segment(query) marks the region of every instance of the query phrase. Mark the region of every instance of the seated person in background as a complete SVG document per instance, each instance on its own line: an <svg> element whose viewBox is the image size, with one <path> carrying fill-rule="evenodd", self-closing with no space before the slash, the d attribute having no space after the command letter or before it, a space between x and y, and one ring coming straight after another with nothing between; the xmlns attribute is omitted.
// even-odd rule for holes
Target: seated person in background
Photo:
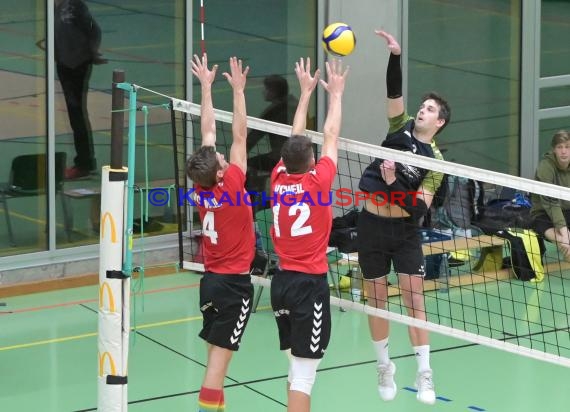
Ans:
<svg viewBox="0 0 570 412"><path fill-rule="evenodd" d="M570 236L568 225L570 218L570 201L539 195L533 193L531 215L533 221L532 228L541 236L552 242L556 243L565 260L570 262ZM570 132L562 130L555 133L551 142L551 150L545 154L539 164L535 175L535 179L542 182L554 184L565 187L570 187Z"/></svg>
<svg viewBox="0 0 570 412"><path fill-rule="evenodd" d="M263 137L268 136L270 152L259 154L259 149L254 152L258 155L253 156L248 159L248 170L246 186L248 191L264 191L271 172L281 157L281 148L287 137L269 133L259 130L250 130L247 139L247 150L249 154ZM298 99L289 94L289 86L287 81L284 77L277 75L270 75L265 78L263 82L264 86L264 100L270 102L268 107L260 114L260 118L266 120L279 123L291 125L298 103ZM259 177L258 172L267 172Z"/></svg>

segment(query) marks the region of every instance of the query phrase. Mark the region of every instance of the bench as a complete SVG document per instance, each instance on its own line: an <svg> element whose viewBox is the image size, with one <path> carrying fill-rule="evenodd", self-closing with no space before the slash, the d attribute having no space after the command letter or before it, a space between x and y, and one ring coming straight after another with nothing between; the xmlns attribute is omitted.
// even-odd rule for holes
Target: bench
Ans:
<svg viewBox="0 0 570 412"><path fill-rule="evenodd" d="M472 249L481 249L481 255L479 260L473 268L474 273L470 274L464 274L457 276L424 281L424 291L430 291L440 289L444 283L449 287L471 285L485 282L491 280L497 280L508 279L510 276L510 269L496 269L496 267L502 265L502 261L496 263L495 267L491 270L483 265L485 258L498 248L502 250L505 243L505 239L495 236L487 235L481 235L468 238L460 237L448 240L438 240L421 244L424 256L453 252ZM339 265L343 265L351 268L358 265L358 252L346 254L338 262ZM396 296L400 295L399 287L396 285L389 285L388 296Z"/></svg>
<svg viewBox="0 0 570 412"><path fill-rule="evenodd" d="M486 235L482 235L469 238L461 237L448 240L431 242L422 244L422 249L425 256L430 255L451 252L470 249L487 248L489 247L504 246L505 239L496 236Z"/></svg>
<svg viewBox="0 0 570 412"><path fill-rule="evenodd" d="M422 249L425 256L429 255L452 252L470 249L481 249L481 255L478 261L473 267L473 272L461 274L457 276L450 276L442 279L424 280L424 291L433 291L443 288L471 286L492 281L492 282L507 281L513 278L512 272L510 268L502 268L502 260L492 265L484 265L483 263L486 257L498 248L502 250L506 240L497 236L485 235L482 235L469 238L458 238L442 241L436 241L422 244ZM544 264L544 270L545 274L560 272L566 270L570 270L570 262L562 261L554 261ZM344 254L343 258L338 261L338 264L353 267L358 265L358 253L352 253L348 254ZM398 285L390 285L388 291L388 296L400 296L400 291Z"/></svg>
<svg viewBox="0 0 570 412"><path fill-rule="evenodd" d="M458 238L447 240L439 240L422 244L422 251L425 256L463 250L504 246L505 239L496 236L486 235L482 235L469 238ZM358 264L358 252L353 252L355 253L346 254L343 259L339 260L339 264L354 266Z"/></svg>

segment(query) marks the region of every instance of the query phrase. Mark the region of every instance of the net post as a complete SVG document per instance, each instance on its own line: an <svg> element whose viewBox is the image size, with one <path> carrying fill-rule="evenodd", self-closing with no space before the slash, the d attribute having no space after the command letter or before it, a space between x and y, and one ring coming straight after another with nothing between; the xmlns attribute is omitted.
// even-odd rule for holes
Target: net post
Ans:
<svg viewBox="0 0 570 412"><path fill-rule="evenodd" d="M101 187L101 210L99 248L99 300L98 323L98 386L97 411L127 411L128 403L128 358L130 323L130 272L128 276L123 269L123 258L126 246L123 237L125 222L125 184L128 173L127 168L122 166L122 154L124 119L124 93L119 84L124 82L125 74L121 69L113 71L111 131L112 138L111 147L111 165L102 166Z"/></svg>
<svg viewBox="0 0 570 412"><path fill-rule="evenodd" d="M184 180L184 186L181 181L180 183L179 158L177 136L176 121L175 111L174 110L172 100L169 105L171 114L171 125L173 152L173 159L175 175L176 203L177 217L178 237L179 259L178 265L182 269L184 260L183 241L182 231L183 229L182 216L183 218L180 194L180 188L184 187L186 190L186 183ZM187 211L187 206L184 202L184 206ZM184 171L184 176L186 176L185 169ZM182 136L186 136L185 132Z"/></svg>
<svg viewBox="0 0 570 412"><path fill-rule="evenodd" d="M114 69L112 77L112 104L111 127L111 169L117 170L122 168L123 144L124 116L124 90L118 87L117 84L125 82L125 71L120 69Z"/></svg>

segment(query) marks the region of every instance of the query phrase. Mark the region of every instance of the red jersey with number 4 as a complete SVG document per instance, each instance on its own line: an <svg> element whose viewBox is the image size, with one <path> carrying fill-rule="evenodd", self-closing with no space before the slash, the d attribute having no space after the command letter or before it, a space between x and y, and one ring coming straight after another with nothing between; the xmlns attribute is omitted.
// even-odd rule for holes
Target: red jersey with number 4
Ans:
<svg viewBox="0 0 570 412"><path fill-rule="evenodd" d="M309 274L322 274L328 271L326 252L332 224L332 205L331 187L336 174L336 166L330 158L325 156L320 159L313 170L302 174L288 174L282 160L277 164L272 173L271 180L271 186L273 197L273 225L271 233L275 249L278 256L281 269L301 272Z"/></svg>
<svg viewBox="0 0 570 412"><path fill-rule="evenodd" d="M213 188L205 189L198 185L196 186L193 198L197 206L202 224L202 241L204 257L205 271L221 274L238 274L250 271L255 251L255 239L252 210L244 201L247 195L244 187L246 176L238 166L230 164L224 175L223 179Z"/></svg>

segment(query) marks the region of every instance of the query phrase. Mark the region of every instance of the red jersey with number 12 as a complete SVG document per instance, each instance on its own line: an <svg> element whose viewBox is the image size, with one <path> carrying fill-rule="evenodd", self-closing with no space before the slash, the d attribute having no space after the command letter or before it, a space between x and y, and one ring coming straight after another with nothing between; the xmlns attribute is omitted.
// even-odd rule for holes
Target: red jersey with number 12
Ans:
<svg viewBox="0 0 570 412"><path fill-rule="evenodd" d="M320 159L314 169L302 174L288 174L282 160L277 164L272 173L271 180L271 186L273 197L273 225L271 233L275 249L278 256L281 269L301 272L309 274L322 274L328 271L326 252L332 224L331 189L336 173L336 166L330 158L325 156Z"/></svg>
<svg viewBox="0 0 570 412"><path fill-rule="evenodd" d="M202 241L204 257L205 271L221 274L236 274L249 272L255 254L255 239L252 210L244 201L246 194L244 187L246 176L238 166L230 164L224 175L223 179L213 188L205 189L198 185L195 189L195 199L202 224ZM203 201L199 198L202 193Z"/></svg>

